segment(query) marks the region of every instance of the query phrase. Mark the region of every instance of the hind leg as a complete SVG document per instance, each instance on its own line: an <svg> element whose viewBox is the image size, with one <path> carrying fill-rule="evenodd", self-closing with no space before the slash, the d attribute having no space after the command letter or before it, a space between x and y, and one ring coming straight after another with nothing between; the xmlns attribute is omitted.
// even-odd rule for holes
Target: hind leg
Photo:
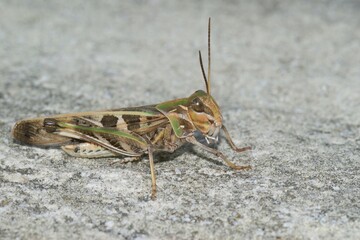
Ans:
<svg viewBox="0 0 360 240"><path fill-rule="evenodd" d="M62 146L62 149L68 154L75 157L89 158L110 157L118 156L118 155L100 146L90 143L81 143L77 144L69 145Z"/></svg>
<svg viewBox="0 0 360 240"><path fill-rule="evenodd" d="M123 164L136 161L140 161L142 157L143 156L132 156L128 157L123 157L125 158L115 160L110 163L110 165L114 165L118 163L121 164Z"/></svg>

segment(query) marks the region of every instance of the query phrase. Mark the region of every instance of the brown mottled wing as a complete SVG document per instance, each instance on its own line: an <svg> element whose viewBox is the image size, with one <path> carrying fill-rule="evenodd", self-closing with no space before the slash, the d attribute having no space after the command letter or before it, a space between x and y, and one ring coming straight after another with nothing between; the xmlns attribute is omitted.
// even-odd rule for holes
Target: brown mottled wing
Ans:
<svg viewBox="0 0 360 240"><path fill-rule="evenodd" d="M63 145L73 141L73 139L48 132L44 127L44 120L49 118L54 119L60 122L83 126L93 126L118 129L136 133L140 135L145 134L152 131L158 127L167 123L168 119L153 106L153 105L139 107L127 108L105 111L86 112L69 114L64 114L46 117L21 120L15 124L12 130L12 134L13 138L22 143L27 144L41 146L50 146Z"/></svg>
<svg viewBox="0 0 360 240"><path fill-rule="evenodd" d="M14 139L22 143L27 144L41 146L52 146L63 145L68 143L72 141L70 138L64 137L58 135L52 134L47 133L45 129L43 128L43 124L44 118L35 118L33 119L28 119L20 121L15 124L12 129L12 135Z"/></svg>

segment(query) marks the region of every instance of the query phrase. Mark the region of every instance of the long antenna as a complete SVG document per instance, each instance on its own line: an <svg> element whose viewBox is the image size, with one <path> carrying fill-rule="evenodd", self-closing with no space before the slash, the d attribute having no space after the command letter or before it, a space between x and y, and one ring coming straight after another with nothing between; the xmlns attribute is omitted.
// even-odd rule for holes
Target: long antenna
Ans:
<svg viewBox="0 0 360 240"><path fill-rule="evenodd" d="M211 19L209 16L208 25L208 76L207 74L208 79L206 87L207 88L207 92L210 96L210 81L211 59L210 43L211 23Z"/></svg>
<svg viewBox="0 0 360 240"><path fill-rule="evenodd" d="M201 53L201 51L199 51L199 59L202 72L203 76L206 86L206 90L209 95L210 95L210 78L211 62L210 45L210 34L211 22L211 18L209 18L208 25L208 74L206 78L206 76L203 64Z"/></svg>
<svg viewBox="0 0 360 240"><path fill-rule="evenodd" d="M206 86L206 88L209 95L209 88L208 81L206 77L205 71L203 65L202 57L201 55L201 51L199 51L199 59L202 72L203 76Z"/></svg>

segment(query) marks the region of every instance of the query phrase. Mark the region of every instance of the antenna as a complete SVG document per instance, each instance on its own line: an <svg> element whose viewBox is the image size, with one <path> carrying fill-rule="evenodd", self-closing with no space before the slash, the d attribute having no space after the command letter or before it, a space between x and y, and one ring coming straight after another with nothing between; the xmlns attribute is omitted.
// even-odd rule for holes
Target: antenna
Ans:
<svg viewBox="0 0 360 240"><path fill-rule="evenodd" d="M208 25L208 76L207 74L208 79L208 83L206 87L207 87L207 92L210 96L210 81L211 59L210 43L211 23L211 19L209 16Z"/></svg>
<svg viewBox="0 0 360 240"><path fill-rule="evenodd" d="M199 51L199 59L202 72L203 76L206 86L206 88L209 95L209 88L208 81L206 77L205 71L203 65L201 53L201 51Z"/></svg>
<svg viewBox="0 0 360 240"><path fill-rule="evenodd" d="M206 90L209 95L210 95L210 76L211 62L210 45L210 34L211 22L211 18L209 18L208 25L208 76L207 78L205 72L203 65L202 57L201 55L201 51L199 51L199 59L202 72L203 76L206 86Z"/></svg>

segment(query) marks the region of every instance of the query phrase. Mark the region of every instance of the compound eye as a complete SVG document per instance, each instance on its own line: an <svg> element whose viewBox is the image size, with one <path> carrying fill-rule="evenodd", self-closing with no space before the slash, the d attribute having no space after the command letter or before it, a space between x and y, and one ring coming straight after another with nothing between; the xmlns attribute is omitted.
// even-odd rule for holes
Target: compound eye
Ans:
<svg viewBox="0 0 360 240"><path fill-rule="evenodd" d="M191 106L194 111L199 112L204 112L204 105L200 100L199 98L196 98L192 100L192 104Z"/></svg>

